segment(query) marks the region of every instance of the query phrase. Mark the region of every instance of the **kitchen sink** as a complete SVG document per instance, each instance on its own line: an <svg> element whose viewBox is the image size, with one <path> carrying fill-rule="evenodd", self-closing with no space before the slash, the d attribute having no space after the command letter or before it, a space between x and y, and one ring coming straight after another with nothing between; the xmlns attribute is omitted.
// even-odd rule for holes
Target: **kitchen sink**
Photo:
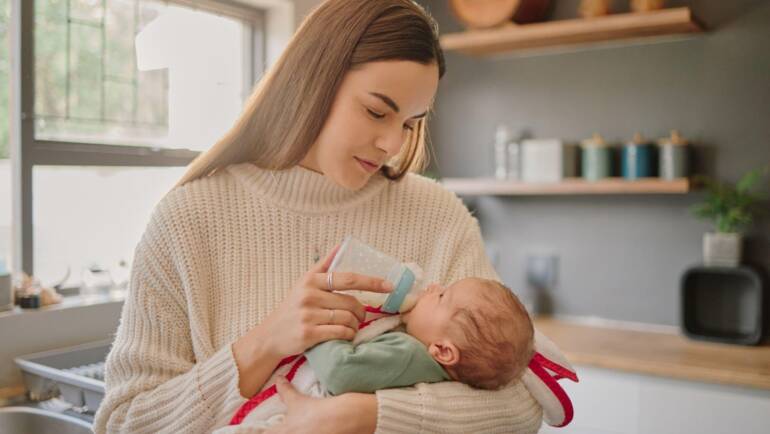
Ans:
<svg viewBox="0 0 770 434"><path fill-rule="evenodd" d="M0 408L0 434L92 434L91 425L87 422L72 416L32 407L27 407L18 406L14 407L6 407Z"/></svg>

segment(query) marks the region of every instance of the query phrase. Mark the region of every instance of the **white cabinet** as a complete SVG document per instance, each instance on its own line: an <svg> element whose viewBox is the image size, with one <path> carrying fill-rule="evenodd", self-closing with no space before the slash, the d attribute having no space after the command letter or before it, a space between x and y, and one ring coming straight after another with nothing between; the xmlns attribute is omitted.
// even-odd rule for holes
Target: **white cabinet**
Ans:
<svg viewBox="0 0 770 434"><path fill-rule="evenodd" d="M574 421L566 428L553 428L544 425L539 434L766 434L770 433L770 391L699 383L578 366L579 383L564 381L560 382L572 399L575 409Z"/></svg>

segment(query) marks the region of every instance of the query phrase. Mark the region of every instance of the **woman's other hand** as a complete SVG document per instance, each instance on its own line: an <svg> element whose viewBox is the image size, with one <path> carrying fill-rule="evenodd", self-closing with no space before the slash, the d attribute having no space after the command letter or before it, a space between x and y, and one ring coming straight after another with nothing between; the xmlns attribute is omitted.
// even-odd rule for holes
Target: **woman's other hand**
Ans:
<svg viewBox="0 0 770 434"><path fill-rule="evenodd" d="M300 393L283 377L279 377L277 387L280 398L287 407L285 418L281 424L269 429L266 434L299 434L303 433L324 434L367 434L375 432L377 417L377 403L375 395L367 394L350 393L328 398L313 398Z"/></svg>

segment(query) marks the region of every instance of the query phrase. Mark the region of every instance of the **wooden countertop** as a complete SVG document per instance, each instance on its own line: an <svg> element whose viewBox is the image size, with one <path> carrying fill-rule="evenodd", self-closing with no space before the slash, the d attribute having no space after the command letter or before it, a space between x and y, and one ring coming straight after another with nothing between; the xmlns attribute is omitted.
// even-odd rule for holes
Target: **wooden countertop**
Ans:
<svg viewBox="0 0 770 434"><path fill-rule="evenodd" d="M770 346L766 344L755 347L695 341L673 332L645 330L592 324L549 317L537 317L534 322L537 328L557 344L573 364L668 377L678 379L770 390Z"/></svg>

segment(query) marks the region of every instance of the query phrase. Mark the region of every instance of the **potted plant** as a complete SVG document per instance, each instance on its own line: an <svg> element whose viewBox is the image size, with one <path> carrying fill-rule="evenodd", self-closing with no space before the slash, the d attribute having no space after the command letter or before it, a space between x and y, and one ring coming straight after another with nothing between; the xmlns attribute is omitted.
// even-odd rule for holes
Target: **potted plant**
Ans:
<svg viewBox="0 0 770 434"><path fill-rule="evenodd" d="M714 222L716 232L704 233L703 244L703 257L705 265L736 266L740 263L743 237L742 232L752 223L754 218L760 210L757 205L765 197L753 192L754 187L766 176L770 168L770 166L748 172L734 185L703 176L695 176L695 181L703 185L706 190L705 201L694 206L692 210L695 216Z"/></svg>

